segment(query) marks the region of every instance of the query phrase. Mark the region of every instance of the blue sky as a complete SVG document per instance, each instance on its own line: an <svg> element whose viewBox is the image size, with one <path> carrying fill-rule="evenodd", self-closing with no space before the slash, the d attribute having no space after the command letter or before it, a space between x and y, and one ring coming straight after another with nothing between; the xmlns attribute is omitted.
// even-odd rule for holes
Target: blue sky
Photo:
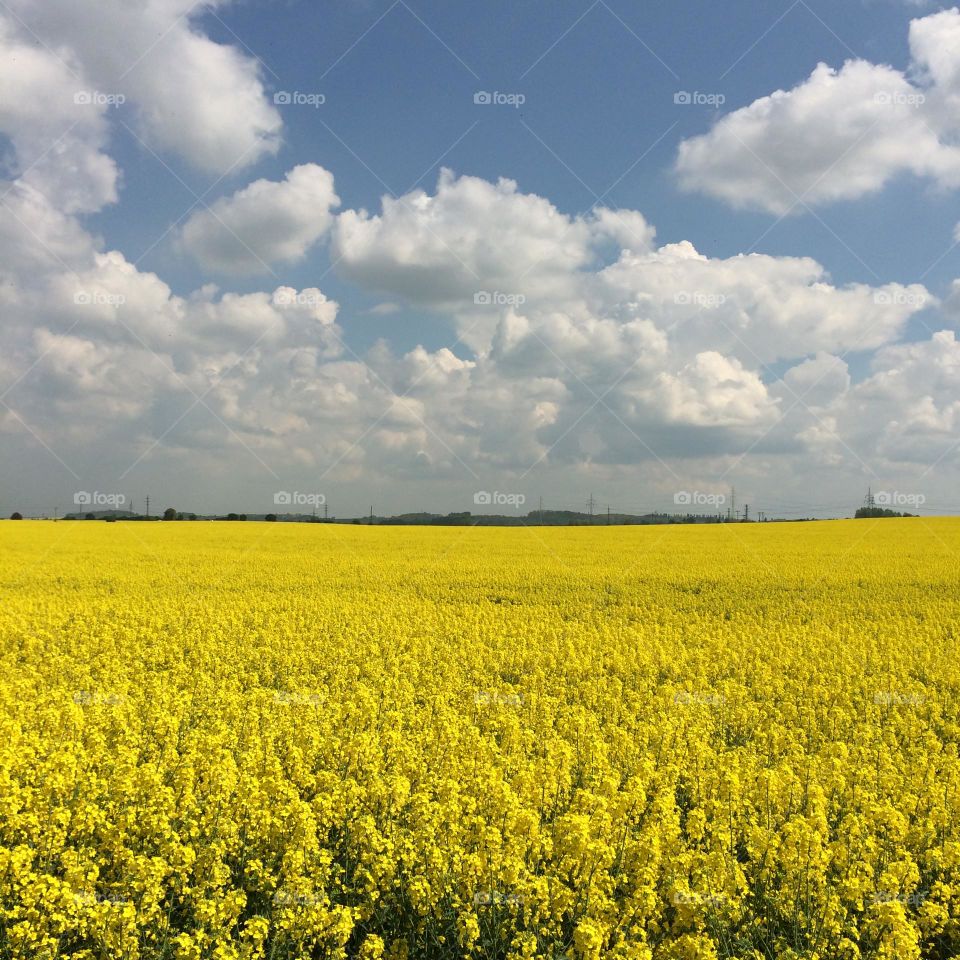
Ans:
<svg viewBox="0 0 960 960"><path fill-rule="evenodd" d="M905 490L949 510L958 392L951 340L933 334L954 329L957 223L955 25L950 9L907 2L633 5L613 1L468 4L376 0L323 4L152 0L88 11L18 0L2 16L9 86L0 110L17 266L5 272L18 320L9 324L4 380L9 505L39 511L81 489L158 488L196 509L216 509L224 496L253 513L279 489L324 487L349 511L374 498L387 510L463 507L481 483L571 504L595 486L619 508L664 508L684 489L725 489L735 478L760 501L782 494L784 510L837 512L868 483ZM284 319L287 340L276 339L258 301L280 289L323 291L323 338ZM513 291L525 300L479 321L463 298L511 279L499 257L519 259ZM57 307L56 296L89 288L122 301L108 318ZM73 116L62 104L72 89L120 95L124 103ZM646 301L679 297L720 309L704 318L644 312ZM708 286L685 289L660 250L711 273ZM256 252L252 270L223 262L224 241ZM606 336L619 342L621 368L589 353ZM811 409L795 384L836 387ZM634 210L657 232L636 248ZM275 258L278 231L304 236ZM259 207L242 192L260 180L266 185ZM474 103L480 90L522 103ZM312 173L296 191L284 179L304 167ZM736 262L740 254L764 254L762 269ZM393 222L381 206L385 194L399 203ZM501 205L498 178L517 184ZM764 97L788 90L769 113ZM454 185L441 197L441 167ZM886 113L875 98L899 98ZM215 238L224 218L232 236Z"/></svg>

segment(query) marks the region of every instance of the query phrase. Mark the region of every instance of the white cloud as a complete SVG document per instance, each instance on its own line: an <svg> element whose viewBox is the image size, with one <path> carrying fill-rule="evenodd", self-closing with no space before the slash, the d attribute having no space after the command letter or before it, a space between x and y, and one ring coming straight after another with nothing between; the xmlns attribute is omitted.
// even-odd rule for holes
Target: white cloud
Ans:
<svg viewBox="0 0 960 960"><path fill-rule="evenodd" d="M860 197L878 191L897 175L907 173L930 179L946 188L960 187L960 149L956 144L960 99L957 61L960 50L960 11L952 9L912 22L910 32L913 81L905 72L860 60L849 60L839 70L820 63L806 81L789 91L779 90L721 118L708 133L686 140L680 146L675 167L683 188L708 193L737 207L759 208L778 214L801 210L804 206Z"/></svg>
<svg viewBox="0 0 960 960"><path fill-rule="evenodd" d="M496 348L504 362L520 364L528 353L546 370L562 361L577 369L601 354L632 357L628 343L607 350L608 330L617 342L635 322L668 332L674 350L685 364L705 349L717 349L751 367L823 350L873 349L899 336L911 314L936 302L922 286L891 284L876 288L861 284L834 287L822 266L810 258L774 257L756 254L719 260L703 256L688 242L654 247L654 230L638 212L600 210L584 218L568 218L545 199L519 193L514 183L493 184L444 172L433 197L420 190L398 199L385 198L381 215L344 211L334 230L335 253L345 273L357 283L453 314L460 339L481 354ZM613 243L618 256L604 266L603 245Z"/></svg>
<svg viewBox="0 0 960 960"><path fill-rule="evenodd" d="M653 249L656 230L640 212L631 210L615 210L607 208L598 208L594 213L592 224L595 235L599 238L608 238L624 250L641 254Z"/></svg>
<svg viewBox="0 0 960 960"><path fill-rule="evenodd" d="M795 357L820 350L873 349L897 337L912 314L937 301L920 285L889 284L877 289L863 284L834 287L822 266L813 259L752 254L723 259L708 259L687 243L669 245L641 257L627 253L600 273L602 302L609 309L649 317L691 347L707 345L719 347L751 365Z"/></svg>
<svg viewBox="0 0 960 960"><path fill-rule="evenodd" d="M10 287L17 276L30 277L30 270L42 273L51 269L68 269L88 262L91 248L91 238L73 216L64 213L53 206L44 193L21 178L11 182L0 180L0 191L4 198L0 208L0 277L6 277Z"/></svg>
<svg viewBox="0 0 960 960"><path fill-rule="evenodd" d="M451 171L443 170L433 197L420 189L399 198L383 197L381 214L349 210L339 215L334 232L334 253L345 275L366 286L394 294L414 302L457 309L470 305L478 291L530 297L572 289L576 274L594 259L593 245L601 239L628 239L638 249L646 249L654 234L640 213L603 211L593 220L568 218L544 198L519 192L516 183L503 178L494 184L476 177L455 177Z"/></svg>
<svg viewBox="0 0 960 960"><path fill-rule="evenodd" d="M277 182L262 179L192 215L182 229L182 246L208 270L231 274L260 273L279 263L292 263L302 259L313 244L326 233L332 222L331 209L339 204L332 174L317 164L302 164L290 170L283 181Z"/></svg>
<svg viewBox="0 0 960 960"><path fill-rule="evenodd" d="M880 437L869 437L878 453L888 461L919 464L930 483L929 470L942 463L944 467L956 463L960 450L957 439L960 422L960 346L953 331L939 331L926 341L886 347L873 359L873 374L851 392L847 429L855 438L871 432L865 427L872 422Z"/></svg>
<svg viewBox="0 0 960 960"><path fill-rule="evenodd" d="M277 150L281 125L280 115L266 97L258 62L233 46L218 44L199 32L193 19L224 4L224 0L205 0L201 4L182 0L104 0L95 4L76 3L71 0L11 0L10 6L29 29L69 57L68 50L83 64L84 72L72 89L124 97L136 107L141 136L156 150L181 156L195 166L222 174L231 168L240 169Z"/></svg>
<svg viewBox="0 0 960 960"><path fill-rule="evenodd" d="M48 202L62 213L89 212L117 199L117 170L113 161L104 151L108 133L106 104L74 102L84 83L83 68L67 49L47 49L17 35L13 22L0 13L0 128L11 140L15 155L15 175L20 177L21 187L30 187L42 193Z"/></svg>
<svg viewBox="0 0 960 960"><path fill-rule="evenodd" d="M851 379L848 366L842 358L822 351L792 367L785 373L783 380L789 391L789 398L798 400L808 407L827 408L838 398L843 396L851 387Z"/></svg>
<svg viewBox="0 0 960 960"><path fill-rule="evenodd" d="M725 357L715 351L706 351L698 354L676 374L660 373L648 394L651 402L660 406L669 423L681 423L699 427L727 427L771 425L776 417L775 401L769 396L764 385L755 373L745 370L737 360Z"/></svg>
<svg viewBox="0 0 960 960"><path fill-rule="evenodd" d="M177 297L156 274L142 272L116 251L103 254L94 253L92 266L69 273L54 273L33 303L50 324L102 342L124 342L163 354L173 350L188 360L214 352L240 352L255 348L274 348L296 344L318 348L331 357L340 352L336 318L339 306L316 288L298 290L283 285L272 292L220 293L215 286L203 287L188 298Z"/></svg>
<svg viewBox="0 0 960 960"><path fill-rule="evenodd" d="M229 450L239 443L269 462L334 466L340 478L395 471L400 476L450 476L485 469L524 471L540 460L560 468L586 463L614 466L704 456L732 456L758 443L800 450L826 422L845 422L835 407L851 392L846 367L826 352L889 344L928 295L922 287L834 287L815 260L755 255L716 261L701 254L688 242L653 248L653 231L635 211L602 212L582 219L567 218L547 201L507 186L446 175L433 198L423 193L387 202L381 217L341 214L340 222L370 230L348 270L364 278L375 261L394 279L412 272L410 300L444 308L459 215L465 217L457 248L481 269L485 287L509 286L524 269L530 280L530 299L509 305L445 307L460 329L483 313L490 332L483 347L472 352L416 348L400 357L381 344L362 360L344 354L335 305L316 289L237 294L206 286L188 298L175 296L160 277L139 270L118 252L100 253L90 237L67 272L55 261L30 260L29 281L17 302L18 364L36 367L23 393L30 398L35 422L51 443L64 434L79 443L78 423L95 434L107 425L148 459L159 456L153 441L162 434L165 450ZM224 202L222 215L256 239L255 218L276 215L277 199L296 179L296 170L281 184L259 181ZM779 388L765 384L763 364L782 359L799 360ZM313 167L308 181L332 198L330 175ZM471 218L481 200L500 206L481 224ZM445 242L424 253L416 242L442 230ZM509 258L497 246L506 224L513 228ZM136 398L120 402L133 374L141 379ZM609 263L597 254L599 248L612 242L620 253ZM569 253L565 272L544 251ZM194 414L177 419L199 396L205 398ZM826 408L813 426L805 410ZM784 412L806 392L803 404L787 417ZM65 406L81 413L68 419Z"/></svg>

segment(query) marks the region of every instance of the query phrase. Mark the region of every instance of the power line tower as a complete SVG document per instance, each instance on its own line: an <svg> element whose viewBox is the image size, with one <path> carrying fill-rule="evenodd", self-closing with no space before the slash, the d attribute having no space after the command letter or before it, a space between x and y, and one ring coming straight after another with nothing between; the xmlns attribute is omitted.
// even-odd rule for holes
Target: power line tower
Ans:
<svg viewBox="0 0 960 960"><path fill-rule="evenodd" d="M325 501L324 504L324 522L328 522L328 505Z"/></svg>
<svg viewBox="0 0 960 960"><path fill-rule="evenodd" d="M744 505L744 522L749 522L749 504Z"/></svg>
<svg viewBox="0 0 960 960"><path fill-rule="evenodd" d="M870 509L874 509L876 505L875 500L871 487L868 487L868 492L865 498L864 503L864 507Z"/></svg>
<svg viewBox="0 0 960 960"><path fill-rule="evenodd" d="M593 516L596 503L595 499L591 493L589 498L587 502L588 512L590 517L590 521L592 525Z"/></svg>
<svg viewBox="0 0 960 960"><path fill-rule="evenodd" d="M539 498L539 508L538 512L539 518L539 525L543 526L543 499L541 495Z"/></svg>
<svg viewBox="0 0 960 960"><path fill-rule="evenodd" d="M146 511L145 515L149 520L150 514L150 498L148 495L145 499L145 505Z"/></svg>
<svg viewBox="0 0 960 960"><path fill-rule="evenodd" d="M609 505L607 507L607 525L609 526L611 523L611 509Z"/></svg>

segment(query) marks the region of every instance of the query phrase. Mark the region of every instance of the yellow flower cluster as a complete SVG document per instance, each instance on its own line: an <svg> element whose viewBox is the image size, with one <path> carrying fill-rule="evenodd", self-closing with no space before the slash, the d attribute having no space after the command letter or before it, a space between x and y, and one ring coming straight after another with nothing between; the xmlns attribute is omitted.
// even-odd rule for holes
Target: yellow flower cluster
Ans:
<svg viewBox="0 0 960 960"><path fill-rule="evenodd" d="M635 960L946 958L960 956L960 521L945 519L598 529L412 529L286 524L25 522L0 524L0 952L11 960L146 958L237 960L300 958L560 958Z"/></svg>

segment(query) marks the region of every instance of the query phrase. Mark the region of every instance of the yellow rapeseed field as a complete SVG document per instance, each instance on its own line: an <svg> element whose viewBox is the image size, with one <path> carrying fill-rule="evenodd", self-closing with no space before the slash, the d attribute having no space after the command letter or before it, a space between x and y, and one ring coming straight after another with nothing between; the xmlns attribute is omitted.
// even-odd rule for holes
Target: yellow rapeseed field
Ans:
<svg viewBox="0 0 960 960"><path fill-rule="evenodd" d="M922 519L694 527L519 529L354 527L268 523L3 522L0 529L0 956L7 958L527 958L950 958L960 955L960 521Z"/></svg>

